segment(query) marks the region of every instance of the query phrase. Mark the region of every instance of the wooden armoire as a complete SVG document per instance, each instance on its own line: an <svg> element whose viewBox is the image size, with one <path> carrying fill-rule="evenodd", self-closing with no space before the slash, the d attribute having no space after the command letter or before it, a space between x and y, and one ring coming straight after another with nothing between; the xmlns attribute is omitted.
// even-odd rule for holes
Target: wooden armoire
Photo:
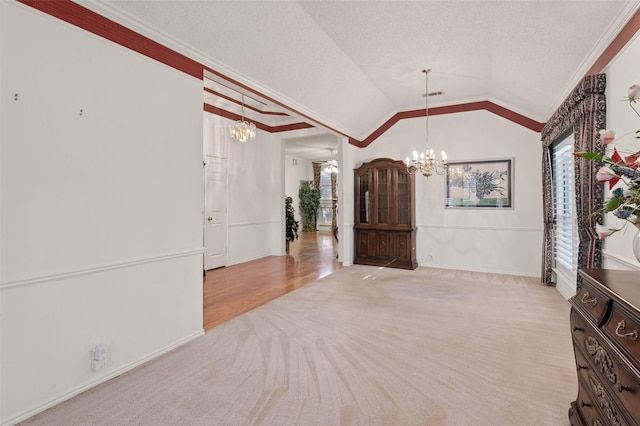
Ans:
<svg viewBox="0 0 640 426"><path fill-rule="evenodd" d="M407 269L417 268L416 253L416 235L414 205L414 175L407 172L405 164L401 161L384 158L379 158L363 164L354 170L355 196L355 259L353 263Z"/></svg>

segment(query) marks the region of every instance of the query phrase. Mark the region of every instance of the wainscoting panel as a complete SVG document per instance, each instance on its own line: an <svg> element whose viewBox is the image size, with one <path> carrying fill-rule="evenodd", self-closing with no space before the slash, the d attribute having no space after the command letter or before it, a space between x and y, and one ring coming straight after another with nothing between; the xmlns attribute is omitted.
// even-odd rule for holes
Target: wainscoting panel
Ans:
<svg viewBox="0 0 640 426"><path fill-rule="evenodd" d="M417 245L417 255L419 264L423 266L472 271L519 275L536 277L540 275L540 267L542 244L542 228L483 226L429 224L418 226Z"/></svg>
<svg viewBox="0 0 640 426"><path fill-rule="evenodd" d="M1 289L2 331L2 352L1 365L3 388L2 396L3 422L14 423L138 365L202 334L202 254L199 250L192 254L144 262L133 262L125 267L104 268L87 273L65 274L49 279L41 279ZM106 367L94 373L91 368L91 356L93 348L98 345L107 345Z"/></svg>

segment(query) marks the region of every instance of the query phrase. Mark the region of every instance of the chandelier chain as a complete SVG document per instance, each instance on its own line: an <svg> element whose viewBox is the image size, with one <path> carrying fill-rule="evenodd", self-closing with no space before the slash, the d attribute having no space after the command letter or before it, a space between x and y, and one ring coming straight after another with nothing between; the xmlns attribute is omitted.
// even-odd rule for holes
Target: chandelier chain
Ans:
<svg viewBox="0 0 640 426"><path fill-rule="evenodd" d="M426 118L425 123L426 145L426 150L430 149L429 148L429 106L428 99L429 101L428 82L428 76L431 69L424 69L423 71L425 74L425 112Z"/></svg>
<svg viewBox="0 0 640 426"><path fill-rule="evenodd" d="M413 151L412 156L405 159L406 171L413 174L420 172L424 177L428 177L435 173L440 175L445 173L448 166L446 154L443 150L442 155L442 160L438 161L429 145L429 96L428 77L431 70L426 68L421 71L425 74L425 138L425 151L419 155L417 151ZM441 92L436 93L441 95Z"/></svg>

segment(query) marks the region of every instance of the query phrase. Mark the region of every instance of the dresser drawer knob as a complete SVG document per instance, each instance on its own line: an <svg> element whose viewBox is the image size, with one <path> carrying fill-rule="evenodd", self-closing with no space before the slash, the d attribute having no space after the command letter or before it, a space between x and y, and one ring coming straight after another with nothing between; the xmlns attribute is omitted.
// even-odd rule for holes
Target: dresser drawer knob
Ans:
<svg viewBox="0 0 640 426"><path fill-rule="evenodd" d="M586 403L583 401L581 401L581 407L591 407L592 405L588 403Z"/></svg>
<svg viewBox="0 0 640 426"><path fill-rule="evenodd" d="M618 392L628 391L632 390L629 388L624 386L619 383L618 382L615 386L615 387Z"/></svg>
<svg viewBox="0 0 640 426"><path fill-rule="evenodd" d="M594 297L591 299L589 299L591 296L589 292L586 292L583 296L581 300L582 303L585 304L590 304L596 305L597 303L597 299L598 298Z"/></svg>
<svg viewBox="0 0 640 426"><path fill-rule="evenodd" d="M622 320L618 322L615 332L618 337L630 338L631 340L636 341L638 338L638 331L634 329L633 331L628 333L624 333L624 328L625 330L626 325L624 320Z"/></svg>
<svg viewBox="0 0 640 426"><path fill-rule="evenodd" d="M577 371L579 371L583 369L588 369L586 368L588 367L577 364Z"/></svg>
<svg viewBox="0 0 640 426"><path fill-rule="evenodd" d="M574 333L576 331L584 331L584 328L578 327L579 326L574 326L573 329Z"/></svg>

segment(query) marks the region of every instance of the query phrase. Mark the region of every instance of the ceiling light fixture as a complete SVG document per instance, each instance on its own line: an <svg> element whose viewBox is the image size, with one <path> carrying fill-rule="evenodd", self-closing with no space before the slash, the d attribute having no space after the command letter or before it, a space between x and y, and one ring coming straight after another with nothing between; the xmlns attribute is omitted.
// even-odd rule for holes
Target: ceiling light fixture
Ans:
<svg viewBox="0 0 640 426"><path fill-rule="evenodd" d="M338 174L339 172L338 164L337 160L332 159L327 161L325 166L323 170L324 170L325 173L334 174ZM333 151L331 148L331 158L333 158Z"/></svg>
<svg viewBox="0 0 640 426"><path fill-rule="evenodd" d="M430 94L428 88L428 76L431 70L427 68L421 71L425 73L425 114L426 118L425 122L426 136L426 147L425 151L418 155L417 151L413 151L412 156L405 159L405 164L408 172L414 174L420 171L423 176L427 177L431 176L434 172L440 175L443 175L448 166L446 153L442 151L442 161L436 161L433 149L430 148L429 143L429 110L428 101Z"/></svg>
<svg viewBox="0 0 640 426"><path fill-rule="evenodd" d="M242 95L242 119L235 122L231 129L231 137L235 140L240 142L244 142L254 140L256 136L256 127L254 123L246 121L244 117L244 95Z"/></svg>

